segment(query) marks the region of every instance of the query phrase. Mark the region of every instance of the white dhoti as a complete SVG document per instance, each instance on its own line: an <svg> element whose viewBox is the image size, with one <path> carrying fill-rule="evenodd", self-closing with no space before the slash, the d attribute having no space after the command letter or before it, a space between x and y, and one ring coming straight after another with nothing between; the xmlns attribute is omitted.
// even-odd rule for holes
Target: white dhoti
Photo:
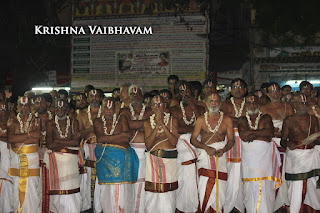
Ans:
<svg viewBox="0 0 320 213"><path fill-rule="evenodd" d="M2 141L0 141L0 204L1 208L0 209L0 213L8 213L12 211L13 211L12 202L12 195L13 185L12 178L8 175L8 171L10 166L10 151L7 147L7 143Z"/></svg>
<svg viewBox="0 0 320 213"><path fill-rule="evenodd" d="M238 130L237 128L234 128L234 139L235 143L233 147L226 153L227 157L227 164L228 174L227 187L226 200L229 201L225 203L224 207L224 211L226 212L230 212L235 208L239 210L240 212L244 212L243 193L242 179L241 170L241 141Z"/></svg>
<svg viewBox="0 0 320 213"><path fill-rule="evenodd" d="M216 175L216 157L208 155L204 149L198 149L198 156L199 162L198 160L199 176L199 187L198 192L199 190L200 204L201 212L205 212L209 209L216 210L216 203L218 199L218 212L221 212L226 200L225 199L227 184L227 163L226 154L218 158L218 186L219 184L218 191L218 198L216 195L217 190ZM211 147L217 149L215 150L222 149L225 145L225 141L221 142L217 142L209 145Z"/></svg>
<svg viewBox="0 0 320 213"><path fill-rule="evenodd" d="M44 161L46 166L49 170L50 190L49 192L50 196L50 211L59 213L62 212L80 212L81 205L80 184L80 179L78 162L79 162L78 154L78 150L74 150L77 148L68 148L66 149L61 149L65 153L57 152L48 152L45 154Z"/></svg>
<svg viewBox="0 0 320 213"><path fill-rule="evenodd" d="M135 205L134 210L135 213L143 213L146 211L144 210L145 204L145 153L146 147L144 143L131 143L130 145L135 151L139 159L139 166L138 179L136 183L134 183L134 191L135 197L134 201Z"/></svg>
<svg viewBox="0 0 320 213"><path fill-rule="evenodd" d="M95 181L96 172L95 165L96 159L94 151L96 143L96 137L94 137L87 139L83 144L84 153L85 169L86 173L81 174L80 177L80 193L82 198L82 202L81 211L84 211L90 209L92 205L93 190Z"/></svg>
<svg viewBox="0 0 320 213"><path fill-rule="evenodd" d="M95 199L98 199L99 204L95 202L95 212L99 212L103 211L105 213L134 213L134 202L133 204L134 199L132 199L134 196L134 184L104 184L106 185L96 184L99 185L99 194L96 194L96 190L95 193Z"/></svg>
<svg viewBox="0 0 320 213"><path fill-rule="evenodd" d="M314 210L320 210L320 188L318 188L317 187L317 180L320 187L319 179L320 173L320 146L316 146L315 148L309 149L303 149L287 150L286 157L286 177L289 189L288 191L288 195L290 203L290 213L295 213L300 211L305 212L310 209L310 207ZM303 193L303 188L306 188L306 193Z"/></svg>
<svg viewBox="0 0 320 213"><path fill-rule="evenodd" d="M261 212L272 213L274 208L275 196L275 189L279 187L281 183L281 176L279 167L281 164L280 160L280 156L275 144L272 142L269 143L264 141L259 140L255 140L252 142L242 142L242 156L241 160L242 166L242 171L244 186L244 202L246 209L248 213Z"/></svg>
<svg viewBox="0 0 320 213"><path fill-rule="evenodd" d="M178 163L178 173L179 171L178 179L179 187L177 193L177 209L183 212L197 212L199 204L198 187L197 188L198 182L198 178L196 162L197 160L196 148L190 143L191 135L189 132L188 134L184 134L179 137L177 145L178 155L177 161Z"/></svg>
<svg viewBox="0 0 320 213"><path fill-rule="evenodd" d="M281 142L281 138L275 138L272 138L272 140L277 146L280 154L281 164L280 170L282 183L278 190L276 192L276 198L274 206L274 211L275 211L284 206L289 205L288 194L288 188L287 183L285 179L285 148L281 147L280 140ZM282 129L283 121L281 120L271 120L273 121L273 125L274 127L279 129L279 133Z"/></svg>
<svg viewBox="0 0 320 213"><path fill-rule="evenodd" d="M176 209L176 205L178 182L178 173L177 154L177 150L160 150L162 149L149 152L145 153L146 159L146 184L145 188L146 192L146 196L145 213L174 213Z"/></svg>
<svg viewBox="0 0 320 213"><path fill-rule="evenodd" d="M16 148L10 150L11 164L9 170L9 174L12 178L13 182L13 194L12 198L13 210L14 212L31 213L29 212L36 213L41 212L41 200L40 195L41 191L40 180L39 155L39 149L38 145L33 144L31 145L26 145Z"/></svg>

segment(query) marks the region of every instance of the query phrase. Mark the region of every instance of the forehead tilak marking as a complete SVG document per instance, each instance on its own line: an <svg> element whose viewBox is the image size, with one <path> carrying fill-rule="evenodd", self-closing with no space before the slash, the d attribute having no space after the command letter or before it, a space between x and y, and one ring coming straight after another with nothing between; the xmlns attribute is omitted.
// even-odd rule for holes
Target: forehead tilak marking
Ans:
<svg viewBox="0 0 320 213"><path fill-rule="evenodd" d="M7 108L5 104L1 104L1 109L6 110L6 108Z"/></svg>
<svg viewBox="0 0 320 213"><path fill-rule="evenodd" d="M235 82L235 86L240 86L240 82L241 84L240 80L239 80Z"/></svg>
<svg viewBox="0 0 320 213"><path fill-rule="evenodd" d="M98 94L97 93L97 90L95 89L93 90L91 90L91 94L94 95Z"/></svg>
<svg viewBox="0 0 320 213"><path fill-rule="evenodd" d="M207 85L210 87L214 84L210 81L208 81Z"/></svg>
<svg viewBox="0 0 320 213"><path fill-rule="evenodd" d="M186 90L187 88L186 84L182 84L181 87L182 90Z"/></svg>
<svg viewBox="0 0 320 213"><path fill-rule="evenodd" d="M275 84L274 83L271 87L272 91L277 91L277 88Z"/></svg>
<svg viewBox="0 0 320 213"><path fill-rule="evenodd" d="M168 95L165 91L164 93L159 94L164 97L168 97Z"/></svg>
<svg viewBox="0 0 320 213"><path fill-rule="evenodd" d="M58 107L63 107L64 106L64 102L59 100L57 103Z"/></svg>
<svg viewBox="0 0 320 213"><path fill-rule="evenodd" d="M154 102L155 103L157 104L161 102L161 100L160 96L156 96Z"/></svg>
<svg viewBox="0 0 320 213"><path fill-rule="evenodd" d="M108 99L106 104L108 109L111 109L113 105L113 101L109 100Z"/></svg>
<svg viewBox="0 0 320 213"><path fill-rule="evenodd" d="M24 105L28 104L28 98L26 97L21 97L20 100L20 104Z"/></svg>
<svg viewBox="0 0 320 213"><path fill-rule="evenodd" d="M136 94L138 92L138 88L137 87L133 87L132 90L132 92Z"/></svg>
<svg viewBox="0 0 320 213"><path fill-rule="evenodd" d="M255 97L254 96L250 96L249 99L249 101L254 102L255 101Z"/></svg>
<svg viewBox="0 0 320 213"><path fill-rule="evenodd" d="M37 97L36 100L37 102L41 102L41 98L39 97Z"/></svg>

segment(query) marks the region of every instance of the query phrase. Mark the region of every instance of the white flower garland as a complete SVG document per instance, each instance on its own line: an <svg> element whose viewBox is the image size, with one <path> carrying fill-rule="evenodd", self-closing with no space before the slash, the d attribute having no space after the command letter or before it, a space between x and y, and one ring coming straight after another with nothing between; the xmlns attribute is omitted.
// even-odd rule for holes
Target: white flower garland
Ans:
<svg viewBox="0 0 320 213"><path fill-rule="evenodd" d="M7 129L5 129L3 130L0 126L0 132L2 133L6 133L7 131Z"/></svg>
<svg viewBox="0 0 320 213"><path fill-rule="evenodd" d="M237 108L235 104L234 99L232 96L230 100L234 108L235 113L235 117L237 118L241 117L244 107L245 103L245 98L242 102L239 111Z"/></svg>
<svg viewBox="0 0 320 213"><path fill-rule="evenodd" d="M183 119L186 125L189 125L193 123L193 127L195 124L196 117L194 111L192 116L189 122L188 120L187 120L183 104L184 103L180 102L180 107L183 115Z"/></svg>
<svg viewBox="0 0 320 213"><path fill-rule="evenodd" d="M52 118L52 113L49 111L47 111L49 119L50 121ZM37 112L35 113L35 117L39 118L38 117L40 116L38 116L38 112Z"/></svg>
<svg viewBox="0 0 320 213"><path fill-rule="evenodd" d="M217 124L215 128L213 130L211 127L208 121L208 112L206 112L204 113L205 117L205 123L207 126L209 130L209 131L213 133L213 135L216 134L216 133L220 127L222 122L224 113L220 111L219 113L220 113L219 119Z"/></svg>
<svg viewBox="0 0 320 213"><path fill-rule="evenodd" d="M89 105L87 110L88 118L89 121L92 126L93 124L93 123L91 115L91 106ZM98 113L97 118L100 118L102 112L101 107L100 105Z"/></svg>
<svg viewBox="0 0 320 213"><path fill-rule="evenodd" d="M139 115L138 120L142 120L145 110L146 106L142 103L142 107L143 106ZM137 117L135 116L135 112L132 106L132 104L130 104L129 107L131 114L133 119L131 120L137 120Z"/></svg>
<svg viewBox="0 0 320 213"><path fill-rule="evenodd" d="M255 121L255 126L252 126L252 123L248 112L246 112L246 117L248 121L249 127L254 130L257 130L259 123L262 113L259 109L259 113Z"/></svg>
<svg viewBox="0 0 320 213"><path fill-rule="evenodd" d="M317 118L320 118L320 116L317 112L314 105L313 107L312 105L312 109L314 113Z"/></svg>
<svg viewBox="0 0 320 213"><path fill-rule="evenodd" d="M104 114L101 118L103 122L103 124L104 134L107 135L113 135L114 131L119 119L120 115L119 116L117 120L116 114L116 112L113 116L112 128L111 129L109 133L109 134L107 132L106 120L104 116Z"/></svg>
<svg viewBox="0 0 320 213"><path fill-rule="evenodd" d="M150 115L150 124L153 130L154 128L155 130L156 124L155 119L155 115L154 113L151 117ZM167 126L170 118L170 113L168 113L164 112L164 122L165 126ZM159 128L161 130L158 130L158 133L160 133L164 132L164 130L160 125Z"/></svg>
<svg viewBox="0 0 320 213"><path fill-rule="evenodd" d="M17 119L19 123L20 127L20 133L27 133L30 125L30 122L32 118L32 113L29 113L29 115L27 121L25 125L24 126L20 116L20 113L17 114Z"/></svg>
<svg viewBox="0 0 320 213"><path fill-rule="evenodd" d="M67 124L65 132L65 134L63 135L58 121L58 117L56 115L55 117L55 121L56 127L58 131L61 138L66 138L68 135L69 130L70 126L70 119L68 115L67 117Z"/></svg>

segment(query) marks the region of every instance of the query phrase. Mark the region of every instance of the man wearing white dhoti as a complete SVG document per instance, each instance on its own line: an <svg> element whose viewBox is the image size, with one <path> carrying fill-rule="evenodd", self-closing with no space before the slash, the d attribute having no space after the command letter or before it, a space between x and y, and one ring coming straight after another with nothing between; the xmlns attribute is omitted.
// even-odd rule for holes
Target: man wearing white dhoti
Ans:
<svg viewBox="0 0 320 213"><path fill-rule="evenodd" d="M145 136L146 140L145 141L148 152L146 152L146 180L145 185L146 195L145 212L150 213L156 212L159 213L174 213L176 209L176 203L178 183L178 170L177 157L178 153L176 147L178 139L178 121L168 113L164 112L165 104L162 97L156 95L151 101L151 106L154 113L149 120L144 123Z"/></svg>
<svg viewBox="0 0 320 213"><path fill-rule="evenodd" d="M12 203L14 212L24 212L28 213L32 212L36 213L41 211L40 184L39 152L39 144L41 128L40 125L40 119L35 117L31 114L30 101L27 97L21 97L18 101L18 108L19 112L16 117L13 117L8 120L8 140L11 146L10 154L11 158L11 164L9 170L9 174L12 178L13 182L13 198Z"/></svg>
<svg viewBox="0 0 320 213"><path fill-rule="evenodd" d="M238 121L240 117L245 115L246 111L245 106L245 96L247 92L247 83L242 79L238 78L231 81L231 93L232 97L222 103L221 107L221 111L226 115L230 116L233 120L234 134L234 146L226 153L227 157L228 177L226 201L227 200L229 201L225 203L224 210L226 212L230 212L233 210L244 212L243 196L241 180L241 140L239 136L238 127Z"/></svg>
<svg viewBox="0 0 320 213"><path fill-rule="evenodd" d="M120 114L126 115L129 122L130 130L133 136L130 141L130 145L135 151L139 159L139 170L138 179L134 186L135 193L135 197L134 204L135 202L134 213L144 213L145 199L145 150L146 150L144 138L144 131L143 126L145 121L148 120L152 112L151 108L144 105L143 100L143 93L141 88L135 85L131 85L128 90L129 94L130 102L129 107L125 107L120 110Z"/></svg>
<svg viewBox="0 0 320 213"><path fill-rule="evenodd" d="M81 173L80 191L82 199L82 204L81 211L84 211L90 209L92 204L94 191L95 187L96 171L95 165L96 159L94 151L96 144L96 136L93 130L93 122L95 118L101 117L101 108L100 103L102 100L102 94L100 94L99 90L93 89L88 92L88 100L89 104L88 108L79 111L77 115L77 119L79 123L79 127L82 140L80 146L81 146L81 150L84 154L84 159L80 159L80 168L83 167L83 163L85 164L83 169L81 169Z"/></svg>
<svg viewBox="0 0 320 213"><path fill-rule="evenodd" d="M290 205L287 197L287 185L285 179L284 164L285 166L285 149L280 145L282 125L285 118L293 114L293 110L291 105L281 101L281 92L280 87L277 83L273 82L267 86L267 95L271 101L265 105L261 106L261 112L264 114L269 114L272 118L274 129L274 137L272 138L272 142L275 143L280 154L281 164L280 170L282 183L280 187L276 192L276 199L274 207L274 211L275 211L282 207Z"/></svg>
<svg viewBox="0 0 320 213"><path fill-rule="evenodd" d="M281 145L287 149L286 156L285 175L288 185L288 196L290 204L290 213L307 212L315 212L320 211L320 183L319 179L320 173L320 157L319 146L314 146L319 144L317 138L309 141L306 145L301 142L314 133L318 133L319 129L318 121L316 117L308 114L307 99L304 95L296 94L293 99L293 106L296 111L296 113L286 118L284 121L281 140Z"/></svg>
<svg viewBox="0 0 320 213"><path fill-rule="evenodd" d="M245 117L240 118L238 126L240 136L242 140L242 167L242 180L244 184L243 188L244 194L244 202L247 213L260 212L272 213L273 212L275 197L275 189L279 187L281 183L280 164L280 157L275 144L271 141L274 129L271 116L267 114L263 115L259 109L258 97L250 93L246 98L246 108L247 112Z"/></svg>
<svg viewBox="0 0 320 213"><path fill-rule="evenodd" d="M55 115L53 120L48 121L46 138L48 150L45 155L44 160L45 164L49 171L49 181L50 189L49 193L50 197L50 212L80 212L81 205L80 184L80 178L78 162L79 162L78 153L80 141L79 124L76 119L71 119L68 115L69 106L66 100L62 99L57 99L55 103Z"/></svg>
<svg viewBox="0 0 320 213"><path fill-rule="evenodd" d="M196 212L199 206L198 191L198 185L197 187L198 179L197 168L196 166L197 156L195 147L190 143L191 133L193 130L196 119L204 113L205 109L201 106L197 106L192 94L191 86L188 82L184 81L179 81L175 86L176 93L179 100L181 103L170 108L170 114L178 120L178 131L180 135L177 146L178 154L178 166L179 174L178 178L179 186L177 194L177 210L184 212Z"/></svg>
<svg viewBox="0 0 320 213"><path fill-rule="evenodd" d="M12 188L13 190L12 178L8 175L8 171L10 166L10 153L9 155L10 148L9 150L10 146L8 143L7 130L7 123L9 115L9 112L7 104L5 102L1 102L0 105L0 204L1 208L0 209L0 213L8 213L12 211L13 211L12 204Z"/></svg>
<svg viewBox="0 0 320 213"><path fill-rule="evenodd" d="M198 158L199 162L197 163L199 174L199 188L198 188L200 199L200 212L223 212L223 207L226 201L227 174L227 165L226 152L231 149L234 143L233 134L233 123L231 118L220 111L221 102L220 97L217 93L207 94L205 99L208 110L204 115L197 119L196 124L191 139L191 143L198 148ZM197 140L197 139L201 132L201 142ZM226 135L228 138L227 145L225 142Z"/></svg>

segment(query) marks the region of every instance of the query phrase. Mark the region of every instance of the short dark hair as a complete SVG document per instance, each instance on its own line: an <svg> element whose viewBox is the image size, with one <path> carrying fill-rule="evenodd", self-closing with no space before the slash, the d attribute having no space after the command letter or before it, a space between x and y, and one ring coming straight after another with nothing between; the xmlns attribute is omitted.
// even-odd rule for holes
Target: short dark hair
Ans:
<svg viewBox="0 0 320 213"><path fill-rule="evenodd" d="M92 90L96 88L92 85L86 85L84 89L84 93L86 94L90 92Z"/></svg>
<svg viewBox="0 0 320 213"><path fill-rule="evenodd" d="M185 84L185 85L189 87L192 93L192 87L189 82L188 82L184 80L180 80L182 81L178 81L176 85L175 83L175 86L174 91L178 98L179 94L179 88L180 86Z"/></svg>
<svg viewBox="0 0 320 213"><path fill-rule="evenodd" d="M160 90L153 90L149 92L151 96L152 97L153 97L160 94L159 91Z"/></svg>
<svg viewBox="0 0 320 213"><path fill-rule="evenodd" d="M247 88L247 83L245 82L246 81L240 78L236 78L232 80L231 83L231 88L235 82L240 81L242 83L244 83L242 84L246 87L244 88Z"/></svg>
<svg viewBox="0 0 320 213"><path fill-rule="evenodd" d="M120 88L114 88L112 91L113 94L115 91L120 91Z"/></svg>
<svg viewBox="0 0 320 213"><path fill-rule="evenodd" d="M177 83L179 81L179 77L175 75L171 75L167 78L167 82L168 84L171 79L172 79L176 81Z"/></svg>
<svg viewBox="0 0 320 213"><path fill-rule="evenodd" d="M66 95L64 96L68 97L68 93L65 89L60 89L58 92L59 96L62 95Z"/></svg>
<svg viewBox="0 0 320 213"><path fill-rule="evenodd" d="M282 91L287 88L290 88L291 91L292 87L289 85L285 85L282 87L281 88Z"/></svg>
<svg viewBox="0 0 320 213"><path fill-rule="evenodd" d="M199 96L202 92L203 87L201 83L198 81L191 81L190 84L191 84L193 93L194 93L194 90L198 90L198 94Z"/></svg>
<svg viewBox="0 0 320 213"><path fill-rule="evenodd" d="M52 103L52 95L51 97L50 93L45 93L41 94L41 98L42 96L46 101L47 102Z"/></svg>
<svg viewBox="0 0 320 213"><path fill-rule="evenodd" d="M172 99L172 92L170 90L166 89L162 89L161 91L160 89L160 94L163 93L168 93L169 94L169 98Z"/></svg>
<svg viewBox="0 0 320 213"><path fill-rule="evenodd" d="M273 85L275 85L279 87L280 88L279 84L276 82L272 82L270 83L269 83L266 89L268 94L269 92L269 88Z"/></svg>
<svg viewBox="0 0 320 213"><path fill-rule="evenodd" d="M263 83L262 83L260 87L260 90L265 89L263 88L267 89L267 88L269 84L270 83L265 83L267 82Z"/></svg>
<svg viewBox="0 0 320 213"><path fill-rule="evenodd" d="M304 86L310 86L311 90L313 90L313 85L308 81L302 81L299 86L300 92L301 90Z"/></svg>

